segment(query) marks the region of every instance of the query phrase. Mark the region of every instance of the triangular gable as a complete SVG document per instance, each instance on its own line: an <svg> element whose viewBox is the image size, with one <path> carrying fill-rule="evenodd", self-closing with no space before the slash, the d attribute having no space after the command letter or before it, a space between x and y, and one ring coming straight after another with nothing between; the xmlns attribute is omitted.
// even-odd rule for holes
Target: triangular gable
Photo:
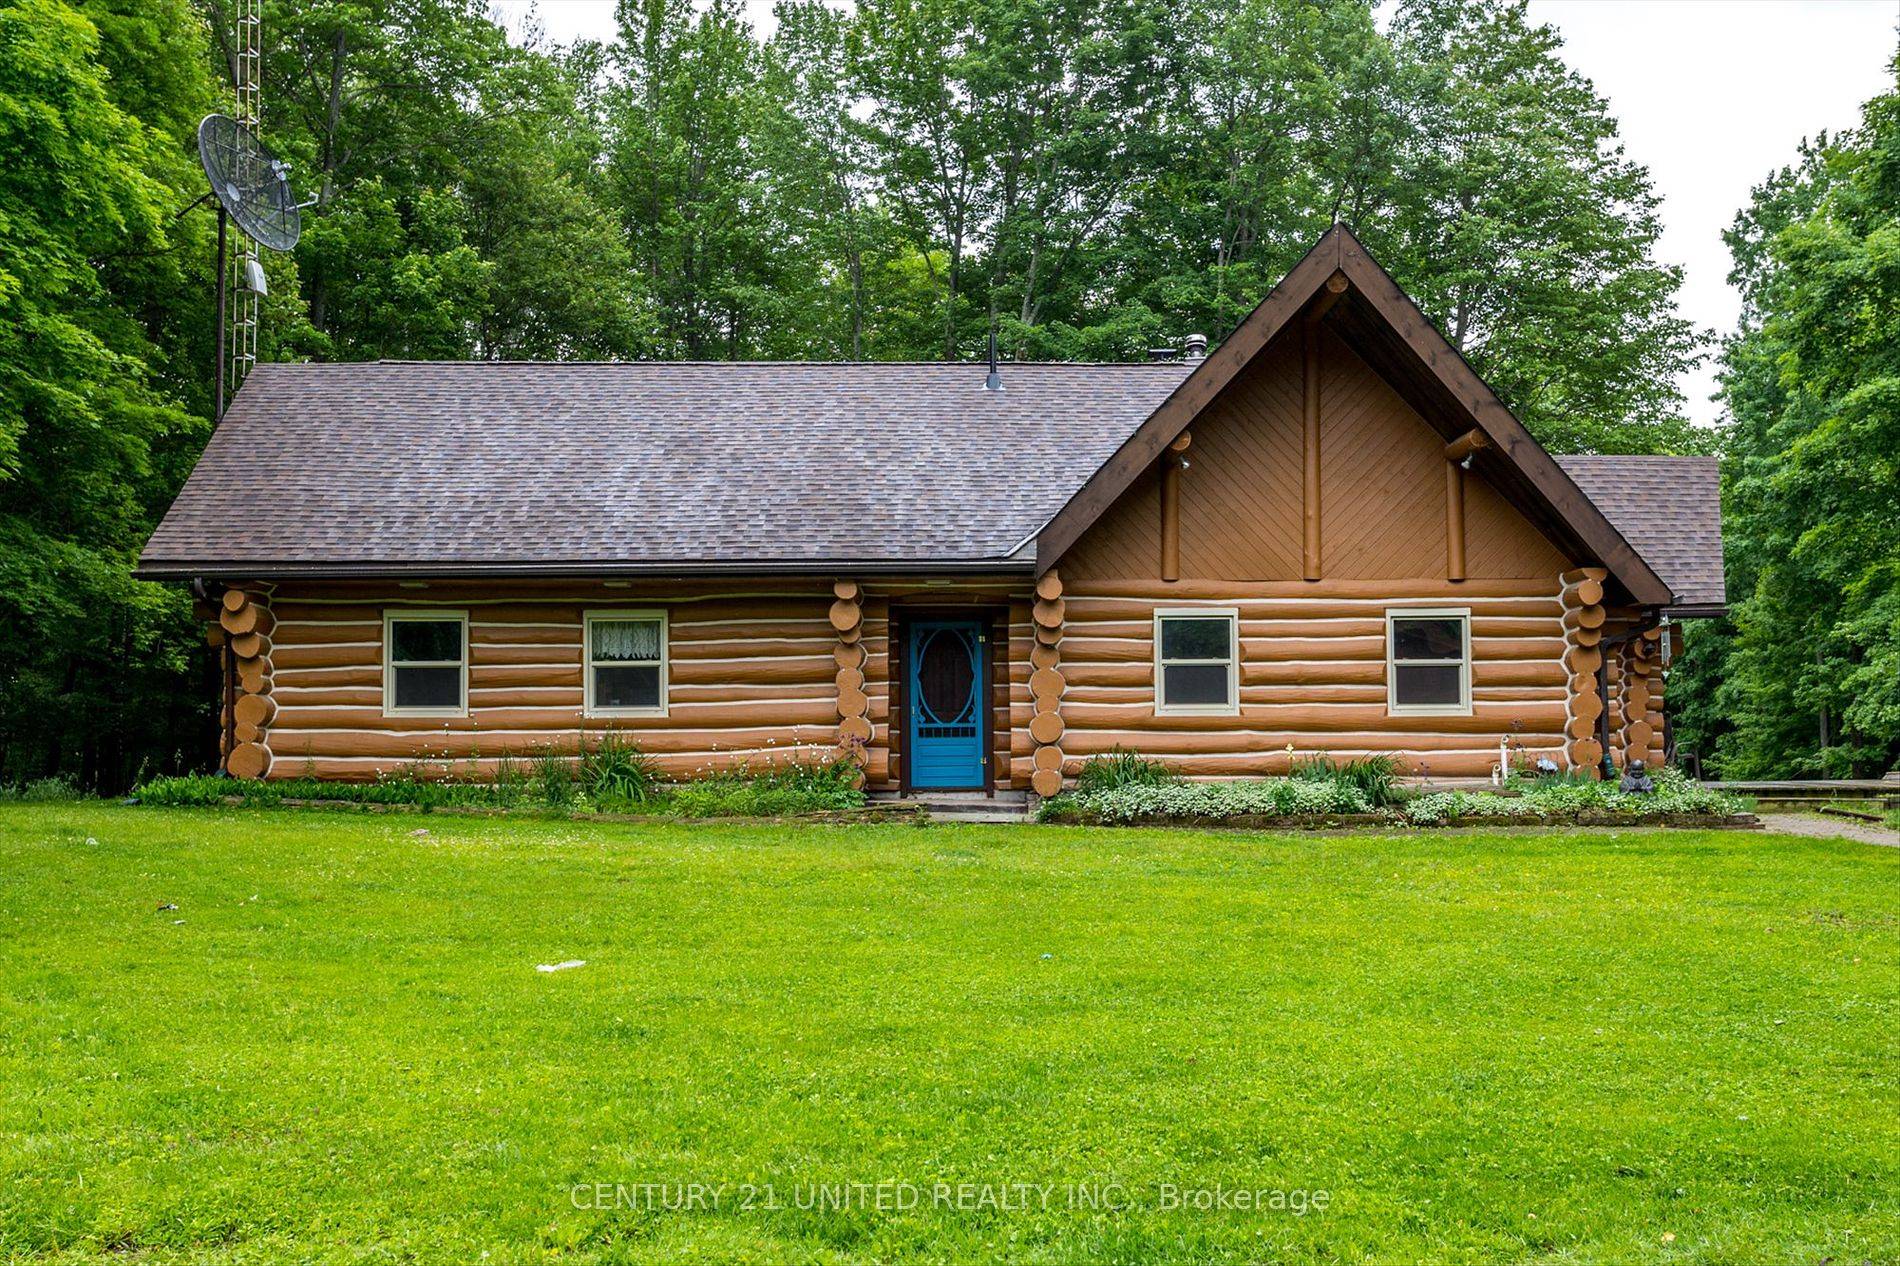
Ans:
<svg viewBox="0 0 1900 1266"><path fill-rule="evenodd" d="M1078 490L1037 535L1037 570L1049 569L1267 345L1338 277L1346 283L1327 318L1425 419L1449 440L1476 428L1490 444L1476 456L1483 474L1571 553L1604 566L1635 603L1646 606L1668 605L1672 592L1345 227L1335 226L1297 263L1267 297Z"/></svg>

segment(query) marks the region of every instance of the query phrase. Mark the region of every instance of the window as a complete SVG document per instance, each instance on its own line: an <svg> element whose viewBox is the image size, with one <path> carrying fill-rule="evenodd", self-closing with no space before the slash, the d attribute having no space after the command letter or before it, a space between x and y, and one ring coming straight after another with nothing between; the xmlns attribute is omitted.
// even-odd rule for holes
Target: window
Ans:
<svg viewBox="0 0 1900 1266"><path fill-rule="evenodd" d="M457 612L386 612L384 634L384 712L391 715L441 716L466 716L466 614Z"/></svg>
<svg viewBox="0 0 1900 1266"><path fill-rule="evenodd" d="M1463 610L1405 610L1387 612L1388 656L1388 712L1392 714L1448 714L1467 715L1471 712L1469 611Z"/></svg>
<svg viewBox="0 0 1900 1266"><path fill-rule="evenodd" d="M1236 630L1237 612L1216 610L1156 611L1155 622L1157 713L1235 714L1238 710Z"/></svg>
<svg viewBox="0 0 1900 1266"><path fill-rule="evenodd" d="M585 619L587 655L586 710L590 716L664 715L666 707L666 620L663 612L589 612Z"/></svg>

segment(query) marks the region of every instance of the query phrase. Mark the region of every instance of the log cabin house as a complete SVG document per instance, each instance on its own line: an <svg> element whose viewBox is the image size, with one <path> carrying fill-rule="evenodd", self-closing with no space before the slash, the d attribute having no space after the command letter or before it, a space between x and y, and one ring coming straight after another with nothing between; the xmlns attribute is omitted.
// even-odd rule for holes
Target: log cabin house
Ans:
<svg viewBox="0 0 1900 1266"><path fill-rule="evenodd" d="M224 761L235 776L365 779L421 761L489 771L499 756L566 749L611 727L681 777L734 763L854 753L873 791L1059 789L1087 757L1122 746L1204 778L1283 773L1298 755L1389 753L1434 779L1487 776L1501 753L1591 770L1664 757L1670 621L1720 612L1724 601L1713 459L1548 455L1345 228L1333 228L1216 350L1149 364L1005 364L993 375L960 363L488 363L263 364L251 375L141 558L140 576L193 581L225 666Z"/></svg>

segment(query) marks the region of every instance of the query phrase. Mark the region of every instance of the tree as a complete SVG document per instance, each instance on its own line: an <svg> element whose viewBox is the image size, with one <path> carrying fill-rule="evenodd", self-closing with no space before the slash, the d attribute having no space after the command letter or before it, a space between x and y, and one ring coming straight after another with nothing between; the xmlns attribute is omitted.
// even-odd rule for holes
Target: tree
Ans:
<svg viewBox="0 0 1900 1266"><path fill-rule="evenodd" d="M608 181L631 256L657 306L660 355L693 358L736 358L755 354L770 332L791 315L779 284L779 254L760 213L767 196L753 149L758 112L766 107L758 91L761 54L734 0L716 0L697 14L689 0L623 0L618 10L623 38L616 58L625 82L608 95Z"/></svg>
<svg viewBox="0 0 1900 1266"><path fill-rule="evenodd" d="M1897 90L1869 102L1858 133L1809 146L1800 164L1762 185L1728 237L1746 304L1742 327L1725 349L1723 388L1734 421L1727 437L1726 500L1733 628L1711 634L1704 679L1719 682L1697 734L1715 740L1723 773L1734 776L1880 774L1900 758L1900 96Z"/></svg>
<svg viewBox="0 0 1900 1266"><path fill-rule="evenodd" d="M91 784L122 785L142 760L178 760L172 739L190 729L178 709L202 711L206 704L176 691L189 604L176 589L135 583L128 574L138 547L175 484L169 453L195 451L204 427L165 386L166 355L149 332L177 297L176 210L185 203L178 140L151 129L121 106L104 66L99 28L75 7L53 0L14 0L0 8L0 150L10 157L0 168L0 684L0 780L61 769ZM204 85L173 63L170 92L202 94ZM112 57L130 66L135 38L112 47ZM151 85L127 73L123 84L129 100ZM111 25L121 37L139 32L137 22Z"/></svg>
<svg viewBox="0 0 1900 1266"><path fill-rule="evenodd" d="M1686 423L1675 381L1700 359L1700 337L1674 311L1681 270L1655 261L1660 206L1645 170L1625 157L1606 106L1587 80L1561 62L1556 32L1529 22L1523 1L1481 5L1468 0L1405 0L1392 24L1396 55L1418 69L1419 112L1376 225L1366 225L1368 245L1388 256L1399 279L1540 440L1558 451L1640 452L1708 450L1712 437Z"/></svg>

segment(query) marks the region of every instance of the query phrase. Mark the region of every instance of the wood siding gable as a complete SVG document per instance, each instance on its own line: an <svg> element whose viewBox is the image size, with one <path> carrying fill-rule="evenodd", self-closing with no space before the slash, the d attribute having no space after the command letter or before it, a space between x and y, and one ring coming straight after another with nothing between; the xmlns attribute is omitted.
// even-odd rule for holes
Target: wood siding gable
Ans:
<svg viewBox="0 0 1900 1266"><path fill-rule="evenodd" d="M1636 606L1665 606L1672 598L1670 590L1343 226L1333 227L1240 326L1117 451L1045 526L1037 538L1037 569L1052 568L1127 491L1151 476L1157 460L1205 410L1239 390L1244 372L1308 312L1346 342L1445 442L1475 430L1484 442L1472 466L1569 556L1600 562ZM1298 473L1299 464L1280 461L1274 467Z"/></svg>

